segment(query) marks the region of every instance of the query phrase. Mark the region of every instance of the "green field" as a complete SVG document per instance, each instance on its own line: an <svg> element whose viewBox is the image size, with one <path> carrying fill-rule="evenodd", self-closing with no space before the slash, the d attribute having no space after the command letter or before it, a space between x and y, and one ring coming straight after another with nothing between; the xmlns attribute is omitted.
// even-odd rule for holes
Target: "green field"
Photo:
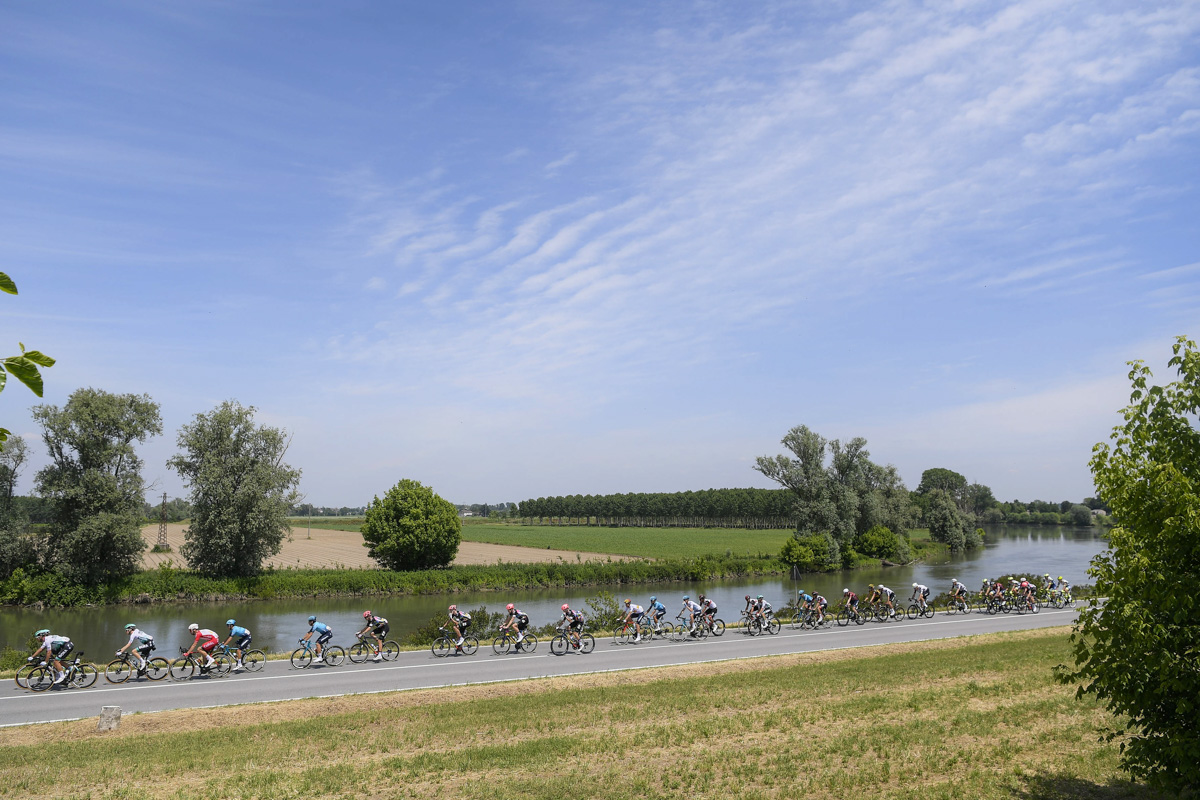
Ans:
<svg viewBox="0 0 1200 800"><path fill-rule="evenodd" d="M1117 744L1099 742L1101 728L1112 721L1102 709L1052 681L1051 667L1069 658L1065 632L1059 629L984 637L485 686L130 716L114 734L97 733L94 720L0 730L0 796L31 796L46 793L48 764L69 783L56 788L96 798L186 797L201 794L243 798L359 797L590 798L613 800L672 798L918 798L925 800L976 798L1157 798L1146 788L1123 781L1117 769Z"/></svg>
<svg viewBox="0 0 1200 800"><path fill-rule="evenodd" d="M792 531L709 528L651 528L580 526L531 526L496 523L471 522L463 527L463 539L476 542L625 555L648 558L676 558L720 554L777 556Z"/></svg>

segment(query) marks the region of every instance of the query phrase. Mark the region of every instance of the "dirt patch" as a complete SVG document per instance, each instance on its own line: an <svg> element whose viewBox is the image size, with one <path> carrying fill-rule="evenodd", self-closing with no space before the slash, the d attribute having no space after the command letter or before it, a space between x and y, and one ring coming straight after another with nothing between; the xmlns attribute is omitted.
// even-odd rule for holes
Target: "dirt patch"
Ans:
<svg viewBox="0 0 1200 800"><path fill-rule="evenodd" d="M294 569L348 569L377 568L377 564L369 558L360 532L302 528L298 525L293 528L290 538L286 539L279 554L265 563L277 569L290 567ZM485 565L499 562L532 563L589 560L624 560L629 557L596 553L543 549L462 541L454 565ZM154 553L147 549L143 556L143 567L151 570L168 561L179 567L183 562L180 550L184 542L185 523L167 524L166 540L174 552ZM143 526L142 535L150 548L158 542L158 524Z"/></svg>

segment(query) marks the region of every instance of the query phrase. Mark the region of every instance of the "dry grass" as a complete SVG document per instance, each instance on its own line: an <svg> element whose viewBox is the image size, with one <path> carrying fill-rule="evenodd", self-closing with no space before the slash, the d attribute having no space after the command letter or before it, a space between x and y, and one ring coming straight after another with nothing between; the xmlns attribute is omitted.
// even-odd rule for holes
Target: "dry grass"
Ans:
<svg viewBox="0 0 1200 800"><path fill-rule="evenodd" d="M360 533L316 528L309 529L296 525L290 539L285 540L280 553L265 563L279 569L290 567L300 569L351 568L374 568L378 565L369 558ZM569 550L553 550L463 541L454 563L460 565L494 564L500 561L522 563L557 562L560 558L569 561L611 558L606 554ZM169 560L179 567L183 562L180 553L187 525L183 523L167 524L167 540L173 551L169 553L152 553L148 548L143 557L143 569L153 569ZM142 528L142 536L151 548L158 541L158 524ZM615 560L622 560L625 556L610 556Z"/></svg>
<svg viewBox="0 0 1200 800"><path fill-rule="evenodd" d="M1049 679L1049 667L1066 656L1065 633L1061 629L570 678L127 717L118 732L99 734L93 720L0 731L0 794L36 793L45 788L47 764L78 794L105 797L160 797L211 789L218 774L218 796L288 798L317 794L343 797L616 798L853 798L862 797L979 798L1151 798L1153 794L1119 780L1115 748L1097 741L1108 716Z"/></svg>

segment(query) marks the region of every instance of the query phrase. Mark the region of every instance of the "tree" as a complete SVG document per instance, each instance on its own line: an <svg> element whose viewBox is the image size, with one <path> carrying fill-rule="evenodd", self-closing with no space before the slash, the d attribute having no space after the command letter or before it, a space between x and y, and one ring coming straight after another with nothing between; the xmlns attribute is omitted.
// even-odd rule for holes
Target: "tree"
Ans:
<svg viewBox="0 0 1200 800"><path fill-rule="evenodd" d="M958 552L978 546L983 542L975 529L973 516L962 512L952 496L942 489L933 489L926 494L928 504L925 514L925 520L933 540L949 545L951 552Z"/></svg>
<svg viewBox="0 0 1200 800"><path fill-rule="evenodd" d="M948 494L956 503L964 498L968 485L967 480L963 475L945 468L932 468L924 471L920 482L914 493L923 496L934 490L940 490Z"/></svg>
<svg viewBox="0 0 1200 800"><path fill-rule="evenodd" d="M176 439L181 452L168 461L167 466L179 473L190 493L191 517L181 552L190 567L206 575L239 577L259 574L264 560L280 552L284 535L290 531L287 519L290 508L299 499L296 490L302 472L282 462L291 441L282 429L254 425L255 410L230 399L208 413L198 413L191 424L182 426Z"/></svg>
<svg viewBox="0 0 1200 800"><path fill-rule="evenodd" d="M396 570L414 570L448 566L456 556L460 541L462 524L454 505L435 494L431 489L414 480L402 479L381 499L377 495L365 511L365 522L361 530L370 556L386 568Z"/></svg>
<svg viewBox="0 0 1200 800"><path fill-rule="evenodd" d="M1097 492L1111 508L1118 524L1109 534L1109 550L1094 559L1088 574L1094 579L1096 597L1083 611L1071 639L1076 666L1059 668L1059 679L1077 684L1079 696L1090 694L1103 701L1120 721L1108 736L1122 739L1122 765L1131 775L1172 791L1200 790L1200 631L1196 623L1200 607L1195 588L1200 578L1200 433L1195 425L1200 406L1200 354L1194 341L1178 337L1169 363L1180 379L1164 386L1150 386L1151 371L1140 361L1130 362L1131 402L1124 410L1124 423L1114 428L1109 443L1096 444L1090 464Z"/></svg>
<svg viewBox="0 0 1200 800"><path fill-rule="evenodd" d="M140 531L144 487L140 472L142 464L132 446L162 432L158 405L146 395L116 394L90 388L76 390L62 409L47 404L33 407L33 417L41 426L51 462L36 474L36 490L51 504L52 514L45 552L46 566L74 581L93 584L134 573L139 567L145 544Z"/></svg>
<svg viewBox="0 0 1200 800"><path fill-rule="evenodd" d="M1072 525L1079 526L1089 526L1093 525L1093 516L1091 510L1087 506L1080 504L1074 504L1069 507L1068 513L1068 517Z"/></svg>
<svg viewBox="0 0 1200 800"><path fill-rule="evenodd" d="M7 382L7 378L10 373L23 383L39 398L43 396L43 380L38 367L52 367L55 363L54 359L38 351L26 351L24 344L18 343L22 354L6 358L0 362L0 392L2 392ZM16 285L6 273L0 272L0 291L13 295L19 294ZM0 427L0 451L11 433L7 428Z"/></svg>
<svg viewBox="0 0 1200 800"><path fill-rule="evenodd" d="M33 539L28 533L28 515L15 496L15 486L27 458L27 447L24 439L18 437L8 442L6 447L0 453L0 579L9 577L15 569L32 565L36 562L36 549Z"/></svg>

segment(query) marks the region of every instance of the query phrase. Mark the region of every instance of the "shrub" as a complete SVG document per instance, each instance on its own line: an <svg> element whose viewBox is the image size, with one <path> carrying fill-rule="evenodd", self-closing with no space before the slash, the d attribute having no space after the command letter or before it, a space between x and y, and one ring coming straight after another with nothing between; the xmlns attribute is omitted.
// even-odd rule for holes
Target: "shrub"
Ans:
<svg viewBox="0 0 1200 800"><path fill-rule="evenodd" d="M429 488L416 481L405 479L395 485L382 499L376 497L366 511L362 532L371 557L387 568L397 570L425 569L448 566L456 555L461 539L461 523L455 506L437 495Z"/></svg>

